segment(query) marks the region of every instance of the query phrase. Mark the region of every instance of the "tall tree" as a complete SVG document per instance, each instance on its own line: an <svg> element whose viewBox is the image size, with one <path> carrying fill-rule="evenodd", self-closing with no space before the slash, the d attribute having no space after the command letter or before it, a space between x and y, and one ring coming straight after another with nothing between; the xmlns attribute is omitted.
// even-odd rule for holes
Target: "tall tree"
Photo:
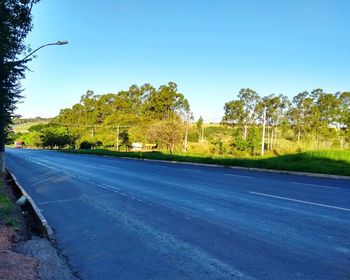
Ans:
<svg viewBox="0 0 350 280"><path fill-rule="evenodd" d="M40 0L1 0L0 3L0 172L5 172L5 140L8 133L9 125L18 101L21 97L20 79L25 77L26 63L31 59L22 60L18 61L18 56L24 52L27 48L23 41L32 28L32 19L31 12L33 5Z"/></svg>
<svg viewBox="0 0 350 280"><path fill-rule="evenodd" d="M238 100L233 100L226 103L224 107L225 113L223 118L223 122L233 125L236 124L242 126L242 136L246 140L248 131L248 126L254 124L257 118L256 110L259 103L260 99L259 95L253 90L249 88L244 88L239 91Z"/></svg>
<svg viewBox="0 0 350 280"><path fill-rule="evenodd" d="M301 138L305 133L310 132L312 124L312 113L314 109L314 104L313 100L310 96L310 92L305 91L296 95L292 100L292 106L288 113L292 125L296 135L298 145Z"/></svg>
<svg viewBox="0 0 350 280"><path fill-rule="evenodd" d="M188 102L184 95L178 92L176 83L170 82L166 85L162 85L157 91L153 91L149 94L145 103L146 113L151 114L154 118L162 120L166 119L170 119L179 116L185 116L190 112L190 107Z"/></svg>
<svg viewBox="0 0 350 280"><path fill-rule="evenodd" d="M266 107L266 123L268 126L268 148L272 149L276 145L277 139L278 127L285 118L289 104L288 98L286 96L280 95L271 94L271 95L263 97L261 101L258 106L258 108L261 112Z"/></svg>

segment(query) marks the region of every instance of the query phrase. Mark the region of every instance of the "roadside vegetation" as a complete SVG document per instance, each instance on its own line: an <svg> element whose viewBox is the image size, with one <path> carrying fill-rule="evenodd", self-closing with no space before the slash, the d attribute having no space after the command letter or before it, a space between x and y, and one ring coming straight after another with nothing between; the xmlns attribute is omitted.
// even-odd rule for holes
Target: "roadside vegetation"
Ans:
<svg viewBox="0 0 350 280"><path fill-rule="evenodd" d="M240 90L236 98L223 104L224 112L221 122L217 123L204 122L202 118L194 120L187 100L183 94L179 92L176 83L170 82L157 89L148 83L141 86L133 85L128 89L115 94L111 93L98 95L89 90L72 108L62 109L58 116L50 120L41 120L23 131L13 130L8 137L8 145L17 141L23 141L28 147L58 149L67 149L71 152L103 154L143 158L162 159L254 167L345 175L349 175L350 107L350 92L325 93L322 89L316 89L311 92L301 92L289 100L286 96L274 94L262 97L253 90L248 88ZM265 123L265 138L261 137ZM265 153L262 157L262 146Z"/></svg>
<svg viewBox="0 0 350 280"><path fill-rule="evenodd" d="M60 150L63 152L83 154L105 155L109 156L135 158L141 159L160 160L209 164L214 164L228 166L236 166L254 168L260 168L287 171L294 171L350 176L350 151L324 151L313 151L276 156L254 157L238 157L218 155L208 156L197 154L180 153L154 152L119 152L102 149L95 149L91 150L83 149Z"/></svg>
<svg viewBox="0 0 350 280"><path fill-rule="evenodd" d="M0 178L0 224L2 223L11 227L16 230L19 229L20 224L18 219L17 217L18 213L15 211L15 207L14 202L10 197L10 195L8 191L5 187L5 185L2 178Z"/></svg>

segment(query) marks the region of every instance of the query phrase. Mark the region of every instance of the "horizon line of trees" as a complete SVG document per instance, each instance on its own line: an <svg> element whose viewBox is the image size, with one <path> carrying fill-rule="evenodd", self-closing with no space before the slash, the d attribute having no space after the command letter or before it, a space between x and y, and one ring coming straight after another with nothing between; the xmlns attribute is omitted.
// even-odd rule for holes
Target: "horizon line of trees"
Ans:
<svg viewBox="0 0 350 280"><path fill-rule="evenodd" d="M248 127L252 127L261 126L264 119L264 110L267 129L267 144L270 149L274 148L279 134L295 142L299 145L301 141L315 141L317 146L322 141L328 141L330 146L332 140L338 137L341 149L345 142L349 142L350 132L350 92L325 93L322 89L316 89L310 92L304 91L296 95L290 100L287 96L271 94L267 96L261 97L253 90L249 88L240 89L237 99L225 103L224 108L224 115L222 119L222 123L232 126L242 127L242 137L245 141L248 136Z"/></svg>
<svg viewBox="0 0 350 280"><path fill-rule="evenodd" d="M203 143L203 136L210 142L212 153L231 154L238 152L246 152L252 154L259 154L262 139L262 124L265 116L266 129L265 146L268 150L278 149L277 140L281 138L294 142L298 145L302 142L315 142L315 148L322 142L331 147L336 139L341 148L350 140L350 92L325 93L322 89L316 89L310 92L305 91L298 94L290 100L287 96L272 94L261 98L253 89L245 88L240 90L236 99L226 102L224 106L224 114L221 124L232 129L220 129L212 128L204 132L204 124L201 116L194 125L189 103L183 94L178 92L176 83L170 82L156 89L148 83L141 86L133 85L127 90L112 94L95 95L93 91L89 91L81 97L80 102L67 109L62 109L59 115L51 120L47 125L40 124L31 128L29 134L20 136L33 145L52 148L56 147L63 148L67 146L85 148L104 147L119 150L119 146L128 151L132 142L155 143L159 149L174 150L187 150L188 142L198 142Z"/></svg>

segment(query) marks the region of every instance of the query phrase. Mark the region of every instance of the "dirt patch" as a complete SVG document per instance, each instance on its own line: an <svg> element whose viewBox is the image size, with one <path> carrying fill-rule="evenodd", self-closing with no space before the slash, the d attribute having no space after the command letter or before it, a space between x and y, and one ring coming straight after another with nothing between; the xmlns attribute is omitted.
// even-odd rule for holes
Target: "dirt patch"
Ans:
<svg viewBox="0 0 350 280"><path fill-rule="evenodd" d="M38 267L38 261L31 257L12 251L14 249L13 246L16 241L16 235L15 231L8 226L0 224L0 279L24 280L22 279L34 280L38 278L37 265Z"/></svg>

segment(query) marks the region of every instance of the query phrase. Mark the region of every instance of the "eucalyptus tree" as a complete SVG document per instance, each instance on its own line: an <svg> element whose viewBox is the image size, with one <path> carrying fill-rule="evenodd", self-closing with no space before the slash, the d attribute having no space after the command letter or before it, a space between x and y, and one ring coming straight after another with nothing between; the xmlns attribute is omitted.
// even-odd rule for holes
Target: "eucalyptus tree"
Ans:
<svg viewBox="0 0 350 280"><path fill-rule="evenodd" d="M260 112L264 107L266 110L266 123L268 127L268 137L267 141L268 145L268 148L272 149L276 144L277 140L278 128L282 121L284 121L289 107L289 102L288 97L281 94L279 95L272 94L262 98L262 99L258 106Z"/></svg>
<svg viewBox="0 0 350 280"><path fill-rule="evenodd" d="M225 112L222 121L225 123L232 125L238 125L242 127L242 135L243 139L247 139L248 127L255 124L259 116L258 117L257 111L260 100L259 95L253 90L249 88L242 88L239 92L237 100L233 100L226 103L225 102L224 109Z"/></svg>
<svg viewBox="0 0 350 280"><path fill-rule="evenodd" d="M24 42L24 40L32 28L32 18L31 13L32 7L40 0L1 0L0 3L0 172L5 172L5 144L7 135L9 131L9 125L18 101L21 97L21 92L20 79L25 77L26 64L31 58L22 60L18 60L18 56L28 49Z"/></svg>
<svg viewBox="0 0 350 280"><path fill-rule="evenodd" d="M147 97L145 101L145 114L149 114L155 119L165 120L166 119L171 119L177 116L185 116L189 113L190 109L189 103L182 93L179 93L177 87L176 83L170 82L166 85L161 85L157 91L151 91Z"/></svg>
<svg viewBox="0 0 350 280"><path fill-rule="evenodd" d="M313 99L308 91L305 91L300 93L293 97L290 110L289 110L288 114L291 124L296 135L298 146L302 137L307 133L311 131L312 123L312 114L314 110L314 103Z"/></svg>
<svg viewBox="0 0 350 280"><path fill-rule="evenodd" d="M340 145L342 149L343 147L344 141L344 137L348 137L347 138L348 143L350 140L350 92L341 92L343 93L338 93L337 95L339 102L339 120L341 131Z"/></svg>

